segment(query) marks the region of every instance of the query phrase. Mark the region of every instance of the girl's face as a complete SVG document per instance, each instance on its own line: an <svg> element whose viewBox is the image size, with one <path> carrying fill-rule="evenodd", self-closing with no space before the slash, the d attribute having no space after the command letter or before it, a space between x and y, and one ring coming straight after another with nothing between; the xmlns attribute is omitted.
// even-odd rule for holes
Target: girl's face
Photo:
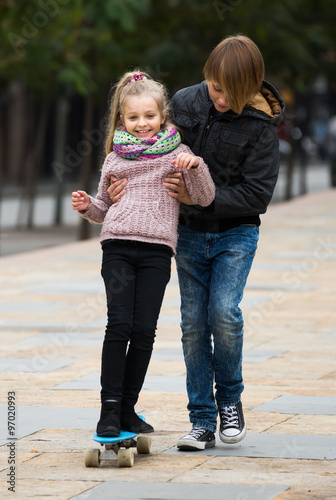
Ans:
<svg viewBox="0 0 336 500"><path fill-rule="evenodd" d="M218 84L211 82L207 82L208 87L211 100L212 100L216 110L222 113L226 112L231 109L231 107L227 98L223 90L222 90Z"/></svg>
<svg viewBox="0 0 336 500"><path fill-rule="evenodd" d="M140 139L149 139L155 135L160 131L161 125L165 122L166 114L166 110L161 114L159 110L158 105L154 98L150 96L133 96L127 98L124 103L123 110L121 117L122 122L128 133Z"/></svg>

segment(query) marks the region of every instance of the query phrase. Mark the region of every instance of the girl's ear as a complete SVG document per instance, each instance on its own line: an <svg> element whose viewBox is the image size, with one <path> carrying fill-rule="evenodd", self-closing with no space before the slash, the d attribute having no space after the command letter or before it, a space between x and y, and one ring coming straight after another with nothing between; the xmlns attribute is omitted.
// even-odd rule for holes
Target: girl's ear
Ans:
<svg viewBox="0 0 336 500"><path fill-rule="evenodd" d="M167 113L166 110L163 110L162 114L161 123L161 124L165 124L163 123L165 122Z"/></svg>
<svg viewBox="0 0 336 500"><path fill-rule="evenodd" d="M122 125L124 125L123 115L121 113L120 115L120 120Z"/></svg>

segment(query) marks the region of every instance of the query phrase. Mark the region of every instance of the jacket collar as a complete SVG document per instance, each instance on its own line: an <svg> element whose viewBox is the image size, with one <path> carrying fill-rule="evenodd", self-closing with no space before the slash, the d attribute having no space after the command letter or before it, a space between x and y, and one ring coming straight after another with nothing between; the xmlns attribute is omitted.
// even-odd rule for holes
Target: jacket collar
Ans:
<svg viewBox="0 0 336 500"><path fill-rule="evenodd" d="M268 82L264 80L261 90L258 94L248 101L240 115L230 110L223 114L223 118L230 120L244 116L249 116L265 120L272 123L276 126L279 125L283 117L285 107L285 103L277 90ZM206 81L203 81L204 89L206 93L206 100L209 111L213 107L213 103L210 97Z"/></svg>

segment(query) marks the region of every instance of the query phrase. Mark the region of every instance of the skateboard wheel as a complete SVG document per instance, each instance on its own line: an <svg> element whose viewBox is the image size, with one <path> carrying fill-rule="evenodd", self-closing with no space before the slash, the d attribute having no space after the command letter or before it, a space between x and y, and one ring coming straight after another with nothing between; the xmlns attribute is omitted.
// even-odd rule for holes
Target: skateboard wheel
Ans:
<svg viewBox="0 0 336 500"><path fill-rule="evenodd" d="M138 454L150 454L151 442L151 438L146 436L141 436L137 438L137 442L136 446Z"/></svg>
<svg viewBox="0 0 336 500"><path fill-rule="evenodd" d="M119 449L117 458L119 467L132 467L134 464L134 453L132 449L128 448L129 449Z"/></svg>
<svg viewBox="0 0 336 500"><path fill-rule="evenodd" d="M100 463L100 450L91 448L92 449L87 449L85 452L84 458L84 462L86 467L99 467Z"/></svg>

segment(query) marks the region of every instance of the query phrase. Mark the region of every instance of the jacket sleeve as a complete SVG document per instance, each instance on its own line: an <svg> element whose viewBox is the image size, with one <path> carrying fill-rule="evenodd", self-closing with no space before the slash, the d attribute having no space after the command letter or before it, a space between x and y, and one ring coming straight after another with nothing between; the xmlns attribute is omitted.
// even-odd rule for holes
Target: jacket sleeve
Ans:
<svg viewBox="0 0 336 500"><path fill-rule="evenodd" d="M106 214L108 210L112 204L112 202L107 191L110 185L110 181L111 173L110 169L111 157L108 155L105 160L102 170L101 176L98 188L98 192L96 198L90 196L90 200L89 205L87 210L83 211L79 211L80 215L91 222L94 223L102 224L104 220Z"/></svg>
<svg viewBox="0 0 336 500"><path fill-rule="evenodd" d="M223 179L223 183L219 186L216 186L216 192L214 206L214 214L221 218L228 218L253 215L265 213L271 200L278 176L279 166L279 144L275 126L265 124L261 128L254 142L246 153L246 157L241 167L241 181L234 185L229 185L230 178Z"/></svg>
<svg viewBox="0 0 336 500"><path fill-rule="evenodd" d="M188 193L195 205L199 205L205 207L211 204L215 197L215 186L207 166L202 158L198 157L201 159L198 167L183 171L183 175ZM193 154L189 147L182 145L180 151Z"/></svg>

